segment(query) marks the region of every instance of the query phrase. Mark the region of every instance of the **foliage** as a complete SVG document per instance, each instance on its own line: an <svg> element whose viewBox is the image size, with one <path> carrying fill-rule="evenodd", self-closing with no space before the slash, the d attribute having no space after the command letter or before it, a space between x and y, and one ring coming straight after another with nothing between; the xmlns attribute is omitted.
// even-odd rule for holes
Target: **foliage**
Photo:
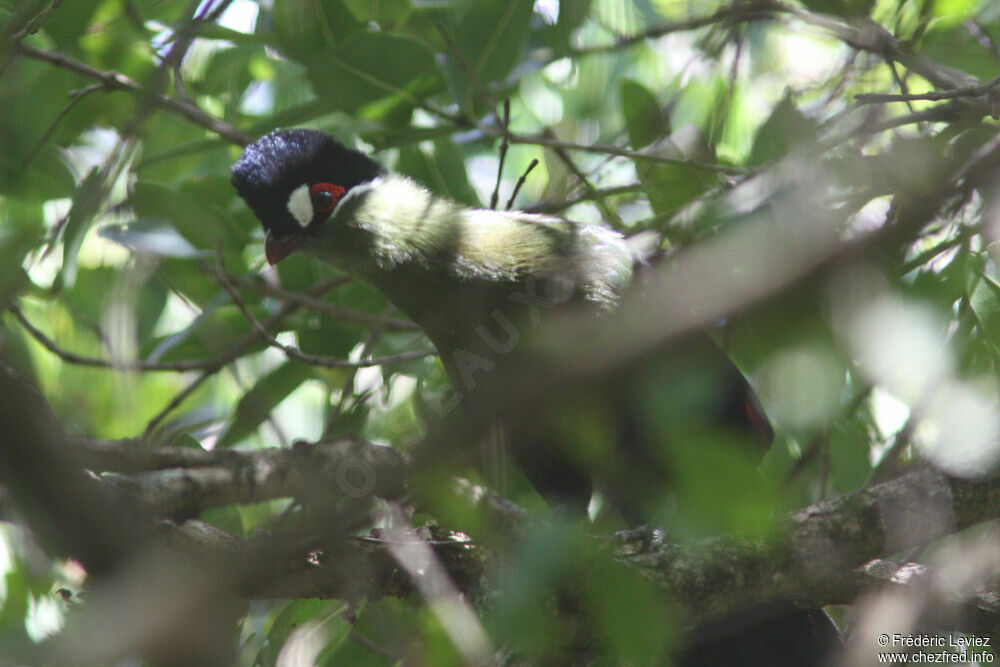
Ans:
<svg viewBox="0 0 1000 667"><path fill-rule="evenodd" d="M94 440L142 437L148 445L257 449L351 433L405 451L436 423L433 406L447 391L443 370L424 339L371 287L301 256L267 268L259 225L228 184L228 168L248 140L277 126L322 128L458 202L488 206L496 186L504 203L533 159L539 161L514 200L518 207L611 224L626 232L657 229L678 256L716 240L736 245L693 286L713 316L738 314L716 333L759 389L779 436L763 467L774 488L749 489L747 462L730 460L715 444L678 453L677 540L695 539L733 528L766 535L775 514L863 487L921 459L963 476L988 473L997 463L1000 279L997 275L996 77L1000 76L1000 11L989 1L822 2L540 1L297 0L285 2L41 1L0 3L0 348L4 361L33 379L68 430ZM482 602L482 622L493 645L534 660L566 658L566 650L587 650L619 662L645 662L667 650L684 624L668 597L605 557L577 533L541 532L513 549ZM310 649L320 662L393 662L404 654L434 665L468 658L447 627L451 617L414 595L364 602L357 608L313 600L253 604L241 617L241 660L273 662L285 646ZM79 604L36 604L84 584L74 561L43 557L13 513L0 529L0 641L23 646L42 640L47 622L84 615ZM213 516L219 526L241 536L278 522L286 505L267 503ZM489 542L491 529L443 491L430 521ZM573 587L568 604L585 608L591 646L565 646L581 629L552 622L553 591ZM504 491L511 500L544 514L539 500L517 476ZM620 527L601 513L595 531ZM856 94L904 95L858 102Z"/></svg>

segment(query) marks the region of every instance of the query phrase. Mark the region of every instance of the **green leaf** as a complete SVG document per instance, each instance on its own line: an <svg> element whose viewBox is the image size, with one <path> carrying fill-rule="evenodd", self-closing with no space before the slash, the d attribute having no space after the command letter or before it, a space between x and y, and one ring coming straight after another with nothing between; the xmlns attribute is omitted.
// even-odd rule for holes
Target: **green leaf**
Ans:
<svg viewBox="0 0 1000 667"><path fill-rule="evenodd" d="M342 617L344 603L336 600L302 599L292 601L275 613L266 629L267 645L258 655L255 664L270 665L278 664L278 656L293 632L304 625L311 622L323 623L316 630L324 639L324 645L335 642L345 636L351 628Z"/></svg>
<svg viewBox="0 0 1000 667"><path fill-rule="evenodd" d="M307 65L317 60L318 52L333 45L339 44L350 35L362 30L364 26L360 23L340 0L288 0L273 3L271 17L274 43L293 58ZM258 26L265 24L258 19Z"/></svg>
<svg viewBox="0 0 1000 667"><path fill-rule="evenodd" d="M195 248L214 251L220 241L226 249L242 250L248 240L249 232L257 226L246 218L241 219L228 212L228 205L233 196L233 190L228 178L220 173L184 183L178 192L173 205L171 218L174 228ZM230 271L241 271L237 266L229 265Z"/></svg>
<svg viewBox="0 0 1000 667"><path fill-rule="evenodd" d="M82 316L92 324L101 324L106 310L119 293L118 285L129 280L129 276L117 268L105 266L90 268L84 268L79 271L74 285L64 293L64 298L76 315ZM164 285L157 280L148 280L137 288L134 302L130 304L130 310L136 318L137 334L141 342L149 336L159 319L167 301L167 291Z"/></svg>
<svg viewBox="0 0 1000 667"><path fill-rule="evenodd" d="M1000 76L1000 64L987 47L968 31L963 22L948 21L933 24L921 40L921 54L942 64L972 75L983 80L987 80ZM997 32L994 27L993 34L995 40Z"/></svg>
<svg viewBox="0 0 1000 667"><path fill-rule="evenodd" d="M300 363L288 361L284 363L262 378L241 398L236 407L233 421L217 442L217 446L227 448L251 435L262 422L266 420L274 408L283 401L300 385L311 376L311 368Z"/></svg>
<svg viewBox="0 0 1000 667"><path fill-rule="evenodd" d="M643 162L637 164L637 173L649 198L651 206L658 216L669 217L675 213L682 207L698 197L718 182L718 175L682 165L664 164L654 164Z"/></svg>
<svg viewBox="0 0 1000 667"><path fill-rule="evenodd" d="M631 79L623 79L620 86L621 104L629 139L630 146L634 149L638 150L669 134L671 131L668 118L661 109L659 104L654 94L641 84Z"/></svg>
<svg viewBox="0 0 1000 667"><path fill-rule="evenodd" d="M227 533L240 537L244 536L242 517L238 506L234 505L215 507L208 508L200 512L199 517L201 520Z"/></svg>
<svg viewBox="0 0 1000 667"><path fill-rule="evenodd" d="M78 39L90 28L92 18L101 3L90 0L63 0L59 5L54 17L45 23L44 32L52 39L59 50L70 53L79 53L79 46Z"/></svg>
<svg viewBox="0 0 1000 667"><path fill-rule="evenodd" d="M227 304L216 307L209 307L190 325L178 332L152 340L143 348L143 357L152 360L165 360L205 359L229 352L234 344L251 334L251 327L236 305ZM251 305L250 309L259 320L265 314L260 307ZM252 349L261 349L267 344L262 341L255 344ZM214 289L218 300L222 298L217 288Z"/></svg>
<svg viewBox="0 0 1000 667"><path fill-rule="evenodd" d="M810 145L817 139L817 129L814 123L800 112L795 106L791 94L787 94L774 108L770 116L760 127L755 137L747 162L747 166L757 166L777 160L796 147Z"/></svg>
<svg viewBox="0 0 1000 667"><path fill-rule="evenodd" d="M399 122L400 118L407 119L412 108L428 95L442 87L443 83L434 61L433 54L422 44L411 38L372 32L357 32L336 46L325 48L308 62L308 77L317 95L330 101L332 107L347 112L356 112L365 107L372 107L369 111L373 117L383 118L387 122Z"/></svg>
<svg viewBox="0 0 1000 667"><path fill-rule="evenodd" d="M446 72L456 100L463 109L475 116L494 111L485 107L479 91L480 86L490 89L494 83L503 84L514 67L520 62L527 39L535 0L509 0L505 2L495 2L491 0L470 0L462 4L465 10L450 36L455 50L447 54Z"/></svg>
<svg viewBox="0 0 1000 667"><path fill-rule="evenodd" d="M984 274L975 285L969 297L970 303L982 330L996 348L1000 350L1000 283Z"/></svg>
<svg viewBox="0 0 1000 667"><path fill-rule="evenodd" d="M304 353L316 356L330 356L340 358L346 358L352 349L364 340L364 335L367 330L363 325L346 323L336 319L329 315L324 314L317 316L310 317L300 326L296 330L300 348Z"/></svg>

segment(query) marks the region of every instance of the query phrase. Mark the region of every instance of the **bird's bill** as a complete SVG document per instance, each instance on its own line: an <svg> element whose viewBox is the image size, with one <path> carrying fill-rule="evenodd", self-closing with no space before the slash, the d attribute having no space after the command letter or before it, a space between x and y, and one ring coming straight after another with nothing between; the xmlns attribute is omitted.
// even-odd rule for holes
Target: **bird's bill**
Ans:
<svg viewBox="0 0 1000 667"><path fill-rule="evenodd" d="M302 240L302 234L293 234L279 238L275 238L269 231L265 239L265 255L267 260L270 265L275 265L294 251L297 250Z"/></svg>

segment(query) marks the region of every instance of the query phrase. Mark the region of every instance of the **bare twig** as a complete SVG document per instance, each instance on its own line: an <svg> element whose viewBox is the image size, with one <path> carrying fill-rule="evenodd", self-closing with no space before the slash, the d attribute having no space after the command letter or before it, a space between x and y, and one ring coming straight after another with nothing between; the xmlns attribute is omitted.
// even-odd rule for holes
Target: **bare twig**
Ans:
<svg viewBox="0 0 1000 667"><path fill-rule="evenodd" d="M22 162L20 168L22 170L26 169L51 138L58 126L75 106L83 99L92 92L96 92L104 88L103 84L92 84L81 89L70 92L70 100L63 108Z"/></svg>
<svg viewBox="0 0 1000 667"><path fill-rule="evenodd" d="M214 359L195 380L173 397L169 403L147 423L142 439L147 440L163 420L187 398L206 380L227 365L250 351L260 340L258 333L254 332L239 341L226 353ZM294 303L286 303L262 323L263 328L268 329L276 325L297 310L300 306ZM349 280L344 277L336 277L325 280L309 289L309 295L317 296Z"/></svg>
<svg viewBox="0 0 1000 667"><path fill-rule="evenodd" d="M499 150L499 159L496 182L490 201L490 208L495 210L497 206L499 195L499 191L501 184L504 165L507 152L509 146L508 135L510 116L510 101L508 97L504 102L502 122L503 133Z"/></svg>
<svg viewBox="0 0 1000 667"><path fill-rule="evenodd" d="M280 288L267 283L261 280L249 280L243 277L232 274L226 274L227 280L234 284L259 294L290 302L297 303L306 308L327 314L336 319L349 322L354 322L384 329L402 331L420 331L419 327L411 321L389 317L382 317L363 311L333 304L309 295ZM203 267L218 279L218 274L215 267L207 266Z"/></svg>
<svg viewBox="0 0 1000 667"><path fill-rule="evenodd" d="M608 223L620 228L623 224L620 218L614 210L606 204L603 198L599 196L596 187L592 184L587 176L569 155L564 147L552 144L551 148L556 155L563 163L577 178L579 182L590 195L597 206ZM552 130L546 129L547 134Z"/></svg>
<svg viewBox="0 0 1000 667"><path fill-rule="evenodd" d="M535 157L530 163L518 180L506 205L506 210L510 210L512 208L515 199L519 193L531 171L539 164L539 160ZM596 196L601 196L600 192L595 192Z"/></svg>
<svg viewBox="0 0 1000 667"><path fill-rule="evenodd" d="M871 93L859 94L855 96L855 100L862 104L876 104L896 102L907 102L921 100L950 100L965 97L976 97L996 93L1000 83L1000 77L985 83L938 91L931 91L924 93L885 94Z"/></svg>
<svg viewBox="0 0 1000 667"><path fill-rule="evenodd" d="M72 352L63 349L31 323L19 308L12 305L8 309L14 316L29 335L46 349L64 361L72 364L120 370L184 372L209 368L215 365L217 359L208 359L186 360L169 362L152 362L144 360L115 360L90 357Z"/></svg>
<svg viewBox="0 0 1000 667"><path fill-rule="evenodd" d="M711 15L662 24L637 34L620 38L611 43L581 48L573 51L571 55L578 56L612 51L673 33L693 30L719 23L732 23L772 17L774 13L790 12L791 8L783 3L764 0L729 4Z"/></svg>
<svg viewBox="0 0 1000 667"><path fill-rule="evenodd" d="M603 144L584 144L560 140L550 136L528 135L510 133L506 136L511 144L524 144L544 146L556 149L608 154L626 158L640 162L680 165L700 170L739 175L748 173L747 169L717 164L706 163L684 159L665 156L647 152L635 151L622 147ZM493 136L500 136L503 132L494 128L479 128Z"/></svg>
<svg viewBox="0 0 1000 667"><path fill-rule="evenodd" d="M266 328L250 311L235 288L229 280L225 272L220 251L218 257L220 269L217 275L220 283L257 334L258 337L270 346L280 350L289 358L311 365L329 368L360 368L398 363L422 358L436 354L434 349L426 349L411 351L380 357L374 357L352 361L334 357L325 357L306 354L297 348L282 343L269 334Z"/></svg>

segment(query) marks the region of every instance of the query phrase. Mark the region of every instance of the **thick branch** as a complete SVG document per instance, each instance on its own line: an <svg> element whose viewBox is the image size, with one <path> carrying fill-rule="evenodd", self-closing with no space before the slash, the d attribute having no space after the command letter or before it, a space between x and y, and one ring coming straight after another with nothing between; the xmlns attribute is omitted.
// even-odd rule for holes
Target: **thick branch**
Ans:
<svg viewBox="0 0 1000 667"><path fill-rule="evenodd" d="M924 470L830 501L821 502L788 515L781 523L781 538L772 541L720 538L694 545L678 545L649 539L649 531L627 531L618 535L620 559L670 590L698 617L714 617L764 601L786 599L806 607L850 603L860 588L854 570L871 559L927 544L968 527L1000 516L1000 479L970 480L949 478L933 470Z"/></svg>
<svg viewBox="0 0 1000 667"><path fill-rule="evenodd" d="M182 467L143 472L124 478L107 478L111 484L135 499L151 514L162 516L191 516L205 508L240 503L252 503L279 498L318 497L329 503L343 497L356 498L371 496L394 499L403 493L405 461L395 450L354 439L343 439L332 442L309 444L301 441L288 449L275 448L251 451L230 451L209 452L194 450L181 450L174 456L167 447L145 451L126 442L117 447L112 443L91 443L84 451L115 468L125 468L131 452L140 461L155 465L175 459Z"/></svg>

